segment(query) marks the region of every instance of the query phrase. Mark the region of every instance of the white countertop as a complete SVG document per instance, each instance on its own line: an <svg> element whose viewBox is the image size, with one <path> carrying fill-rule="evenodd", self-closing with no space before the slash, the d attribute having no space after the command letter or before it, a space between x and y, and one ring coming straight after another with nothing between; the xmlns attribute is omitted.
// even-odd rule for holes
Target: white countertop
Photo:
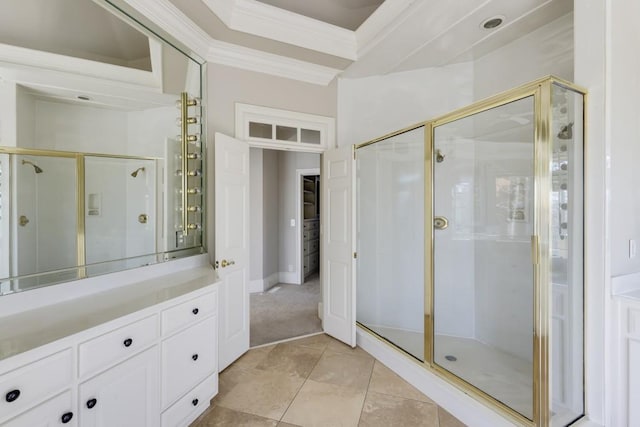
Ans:
<svg viewBox="0 0 640 427"><path fill-rule="evenodd" d="M135 283L65 301L4 317L0 317L0 360L38 347L146 308L203 288L218 281L217 273L211 266L202 266L159 276Z"/></svg>

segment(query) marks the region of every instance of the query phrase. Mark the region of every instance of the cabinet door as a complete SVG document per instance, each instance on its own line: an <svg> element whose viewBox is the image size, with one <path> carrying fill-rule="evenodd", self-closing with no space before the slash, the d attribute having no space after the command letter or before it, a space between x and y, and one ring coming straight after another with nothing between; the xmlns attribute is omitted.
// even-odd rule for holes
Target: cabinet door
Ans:
<svg viewBox="0 0 640 427"><path fill-rule="evenodd" d="M159 353L156 345L80 385L80 410L80 424L84 427L146 427L156 427L160 424L159 383Z"/></svg>
<svg viewBox="0 0 640 427"><path fill-rule="evenodd" d="M67 426L71 427L77 425L77 418L72 408L72 399L71 392L68 391L53 398L45 402L9 421L0 425L4 427L50 427Z"/></svg>

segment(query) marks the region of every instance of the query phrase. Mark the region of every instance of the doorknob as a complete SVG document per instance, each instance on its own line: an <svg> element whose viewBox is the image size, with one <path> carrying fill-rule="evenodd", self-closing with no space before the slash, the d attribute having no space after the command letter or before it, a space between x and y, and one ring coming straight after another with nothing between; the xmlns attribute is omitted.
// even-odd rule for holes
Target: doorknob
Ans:
<svg viewBox="0 0 640 427"><path fill-rule="evenodd" d="M449 227L448 226L448 221L446 217L440 216L435 216L433 224L435 229L440 230L444 230Z"/></svg>
<svg viewBox="0 0 640 427"><path fill-rule="evenodd" d="M23 227L24 227L30 222L28 218L24 215L21 215L19 218L19 225Z"/></svg>
<svg viewBox="0 0 640 427"><path fill-rule="evenodd" d="M223 259L220 264L222 268L224 268L228 266L234 265L236 263L232 260L227 261L226 259Z"/></svg>

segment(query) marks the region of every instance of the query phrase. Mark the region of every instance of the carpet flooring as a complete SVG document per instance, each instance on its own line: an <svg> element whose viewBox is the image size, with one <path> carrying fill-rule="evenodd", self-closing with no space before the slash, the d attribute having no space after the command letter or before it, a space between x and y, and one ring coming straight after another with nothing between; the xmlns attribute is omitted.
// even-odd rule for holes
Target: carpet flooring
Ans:
<svg viewBox="0 0 640 427"><path fill-rule="evenodd" d="M277 284L268 291L261 293L254 293L250 295L250 346L252 347L323 331L321 321L318 317L318 304L321 300L321 292L319 276L314 274L303 285Z"/></svg>

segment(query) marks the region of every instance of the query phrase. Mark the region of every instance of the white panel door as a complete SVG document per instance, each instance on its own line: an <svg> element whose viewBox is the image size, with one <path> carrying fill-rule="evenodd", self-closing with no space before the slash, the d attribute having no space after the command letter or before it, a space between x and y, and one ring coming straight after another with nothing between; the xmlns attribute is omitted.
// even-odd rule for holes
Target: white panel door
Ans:
<svg viewBox="0 0 640 427"><path fill-rule="evenodd" d="M323 328L326 333L354 347L356 346L355 309L355 283L353 276L352 214L353 208L352 190L353 182L353 155L352 147L344 147L323 152L321 177L322 181L321 218L321 274L323 290Z"/></svg>
<svg viewBox="0 0 640 427"><path fill-rule="evenodd" d="M249 147L247 143L216 132L215 137L215 246L216 267L221 281L219 289L219 358L218 367L220 372L249 349L249 292L248 288L249 272Z"/></svg>

